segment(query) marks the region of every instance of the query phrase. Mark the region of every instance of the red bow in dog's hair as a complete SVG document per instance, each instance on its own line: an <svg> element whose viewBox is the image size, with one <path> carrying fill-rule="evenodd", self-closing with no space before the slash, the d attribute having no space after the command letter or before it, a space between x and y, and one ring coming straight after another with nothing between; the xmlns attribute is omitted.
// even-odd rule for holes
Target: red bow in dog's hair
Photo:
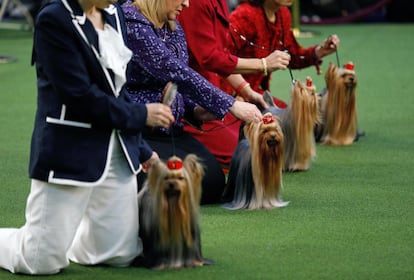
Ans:
<svg viewBox="0 0 414 280"><path fill-rule="evenodd" d="M177 170L182 168L183 167L183 163L182 161L174 160L169 160L168 159L167 164L168 169L173 170Z"/></svg>
<svg viewBox="0 0 414 280"><path fill-rule="evenodd" d="M349 62L345 64L344 68L348 70L353 71L354 69L354 64L351 62Z"/></svg>
<svg viewBox="0 0 414 280"><path fill-rule="evenodd" d="M306 85L307 87L311 87L312 85L312 81L311 77L308 76L306 79Z"/></svg>
<svg viewBox="0 0 414 280"><path fill-rule="evenodd" d="M264 116L262 119L262 120L264 124L269 124L274 122L275 120L273 116L271 115L266 115L268 116Z"/></svg>

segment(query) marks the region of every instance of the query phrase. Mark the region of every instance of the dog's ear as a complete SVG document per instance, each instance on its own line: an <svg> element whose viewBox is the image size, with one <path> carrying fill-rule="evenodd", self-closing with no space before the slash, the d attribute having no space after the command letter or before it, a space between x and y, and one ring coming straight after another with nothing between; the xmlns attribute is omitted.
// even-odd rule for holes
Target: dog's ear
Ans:
<svg viewBox="0 0 414 280"><path fill-rule="evenodd" d="M336 75L337 67L335 64L331 63L330 63L328 67L328 69L325 74L325 79L326 87L329 89L332 85L332 78L333 80Z"/></svg>
<svg viewBox="0 0 414 280"><path fill-rule="evenodd" d="M155 160L157 161L153 162L148 171L147 181L149 186L153 186L157 185L157 183L161 174L163 173L166 168L165 164L160 160Z"/></svg>
<svg viewBox="0 0 414 280"><path fill-rule="evenodd" d="M200 176L202 177L204 174L204 170L203 166L200 162L200 159L194 154L188 154L185 158L183 163L186 170L193 175Z"/></svg>
<svg viewBox="0 0 414 280"><path fill-rule="evenodd" d="M194 154L188 154L185 158L183 163L184 167L190 178L192 186L191 190L192 192L192 198L194 203L198 205L199 205L201 198L201 193L202 189L201 185L202 183L202 179L204 175L204 167L201 163L199 158Z"/></svg>
<svg viewBox="0 0 414 280"><path fill-rule="evenodd" d="M244 136L250 141L252 141L253 138L256 130L258 125L259 127L260 125L259 123L251 122L246 124L245 124L243 128Z"/></svg>
<svg viewBox="0 0 414 280"><path fill-rule="evenodd" d="M298 95L300 94L302 89L303 89L303 85L301 81L299 80L295 80L295 81L292 85L291 93L292 95L292 99L294 95Z"/></svg>

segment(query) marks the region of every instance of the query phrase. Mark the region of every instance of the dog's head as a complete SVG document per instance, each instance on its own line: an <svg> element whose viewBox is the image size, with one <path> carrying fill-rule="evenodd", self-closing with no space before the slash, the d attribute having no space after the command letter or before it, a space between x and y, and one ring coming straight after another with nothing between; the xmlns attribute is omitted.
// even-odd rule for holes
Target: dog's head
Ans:
<svg viewBox="0 0 414 280"><path fill-rule="evenodd" d="M311 77L308 76L306 79L306 83L303 83L303 82L299 80L295 80L292 86L292 98L303 99L310 99L309 96L311 96L311 97L316 95L316 88L313 84Z"/></svg>
<svg viewBox="0 0 414 280"><path fill-rule="evenodd" d="M348 62L339 70L340 76L342 80L342 82L348 90L353 90L357 85L357 77L354 69L354 65L352 62Z"/></svg>
<svg viewBox="0 0 414 280"><path fill-rule="evenodd" d="M337 91L339 87L345 88L347 92L353 91L357 85L357 78L356 73L354 69L354 64L351 62L347 62L343 67L339 68L334 64L331 63L328 68L328 70L325 75L325 80L328 91L331 89Z"/></svg>
<svg viewBox="0 0 414 280"><path fill-rule="evenodd" d="M201 191L201 181L204 174L203 168L198 159L195 155L189 154L184 161L175 156L169 158L167 162L159 161L153 164L148 173L148 185L152 194L159 194L155 196L166 203L172 201L179 201L186 198L190 199L193 203L198 204L200 199Z"/></svg>
<svg viewBox="0 0 414 280"><path fill-rule="evenodd" d="M276 116L272 115L272 113L268 112L263 115L262 121L258 122L252 122L248 124L244 127L244 133L249 141L252 149L252 155L256 149L261 149L261 151L267 151L272 154L276 152L277 148L282 146L283 140L283 134L280 126L279 121Z"/></svg>

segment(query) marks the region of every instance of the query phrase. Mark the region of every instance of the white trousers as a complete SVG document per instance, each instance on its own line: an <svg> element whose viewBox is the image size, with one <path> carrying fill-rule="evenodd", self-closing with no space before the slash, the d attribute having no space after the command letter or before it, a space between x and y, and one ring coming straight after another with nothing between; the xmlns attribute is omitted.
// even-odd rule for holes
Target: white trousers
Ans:
<svg viewBox="0 0 414 280"><path fill-rule="evenodd" d="M118 147L120 143L116 142L111 160L111 166L107 177L103 184L95 187L83 187L65 186L32 180L31 188L26 207L26 222L24 226L18 229L12 228L0 228L0 266L14 273L35 274L52 274L57 273L63 268L69 265L69 260L85 265L104 264L115 266L128 266L135 257L141 253L142 245L138 235L138 219L137 190L136 178L131 171L124 156Z"/></svg>

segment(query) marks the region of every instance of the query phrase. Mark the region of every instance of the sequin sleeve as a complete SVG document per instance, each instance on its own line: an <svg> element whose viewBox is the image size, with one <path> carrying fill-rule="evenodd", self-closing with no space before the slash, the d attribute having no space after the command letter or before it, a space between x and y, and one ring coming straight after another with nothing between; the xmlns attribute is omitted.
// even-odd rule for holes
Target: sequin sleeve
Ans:
<svg viewBox="0 0 414 280"><path fill-rule="evenodd" d="M219 118L221 118L227 113L234 102L234 98L219 89L215 87L199 74L188 66L186 58L181 55L174 54L174 47L178 53L183 50L182 46L186 46L184 33L180 27L175 31L169 31L164 34L162 30L158 30L132 6L127 6L123 5L127 24L128 42L128 46L133 52L133 56L130 64L132 78L132 82L136 81L147 87L152 87L158 91L157 87L164 86L167 82L171 81L177 84L179 93L184 96L184 100L187 98L203 107L210 112ZM169 40L168 44L163 39Z"/></svg>

